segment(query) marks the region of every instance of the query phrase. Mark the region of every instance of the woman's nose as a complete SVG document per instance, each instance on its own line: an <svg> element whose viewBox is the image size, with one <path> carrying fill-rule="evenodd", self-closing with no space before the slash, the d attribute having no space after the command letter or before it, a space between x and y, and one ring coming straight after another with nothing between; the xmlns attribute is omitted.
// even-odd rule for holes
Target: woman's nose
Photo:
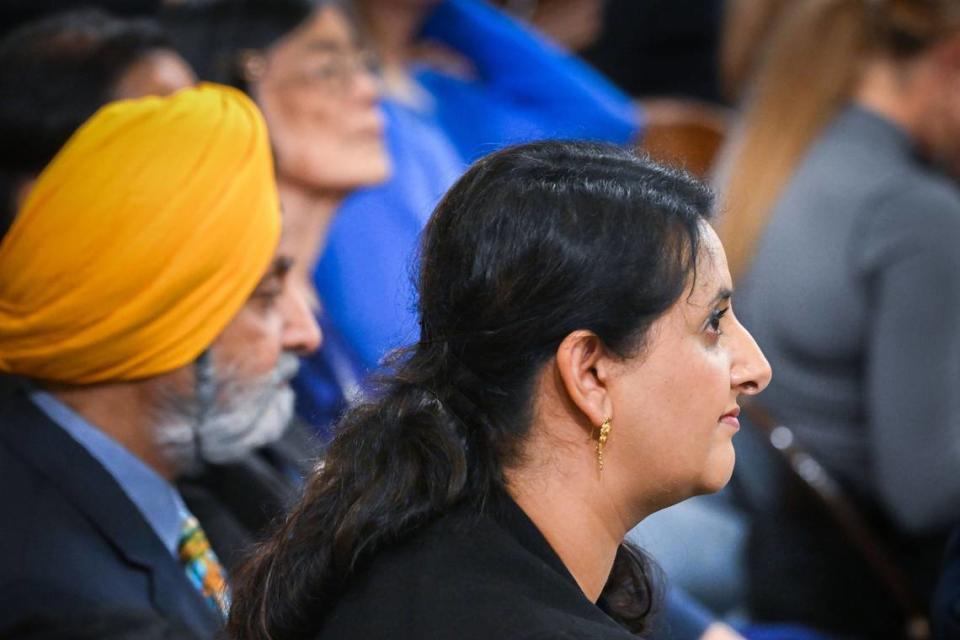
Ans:
<svg viewBox="0 0 960 640"><path fill-rule="evenodd" d="M755 395L763 391L769 384L772 378L772 371L770 365L759 346L746 328L739 324L738 344L731 372L731 385L740 393L747 395Z"/></svg>

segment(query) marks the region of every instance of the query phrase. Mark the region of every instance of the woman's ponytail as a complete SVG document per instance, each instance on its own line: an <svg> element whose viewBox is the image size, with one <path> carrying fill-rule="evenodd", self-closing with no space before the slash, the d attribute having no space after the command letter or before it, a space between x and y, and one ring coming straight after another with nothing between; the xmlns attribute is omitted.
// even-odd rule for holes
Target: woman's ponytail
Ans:
<svg viewBox="0 0 960 640"><path fill-rule="evenodd" d="M398 369L375 403L358 406L344 417L327 452L322 468L310 479L302 499L271 538L259 546L233 580L237 586L229 626L232 637L253 640L309 638L316 635L324 610L332 604L350 573L377 550L404 537L477 490L468 486L468 460L463 426L456 417L446 410L434 384L436 355L428 348L416 351Z"/></svg>

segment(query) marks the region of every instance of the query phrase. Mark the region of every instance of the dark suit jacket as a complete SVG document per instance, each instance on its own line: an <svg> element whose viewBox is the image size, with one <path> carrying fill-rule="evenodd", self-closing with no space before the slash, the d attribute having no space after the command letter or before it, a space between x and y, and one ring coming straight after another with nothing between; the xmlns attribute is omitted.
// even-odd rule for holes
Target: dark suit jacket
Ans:
<svg viewBox="0 0 960 640"><path fill-rule="evenodd" d="M955 640L960 639L960 527L954 531L947 553L942 576L933 601L933 617L934 639L939 640Z"/></svg>
<svg viewBox="0 0 960 640"><path fill-rule="evenodd" d="M379 552L364 570L349 580L343 595L325 621L317 640L418 640L426 638L468 640L627 640L635 637L587 599L568 570L535 525L513 501L504 495L490 502L483 516L466 507L456 509L412 536L409 540Z"/></svg>
<svg viewBox="0 0 960 640"><path fill-rule="evenodd" d="M235 569L251 546L263 537L272 523L282 517L298 498L305 478L318 462L323 447L306 424L294 421L280 439L251 452L238 461L227 464L207 465L199 474L181 479L176 486L191 512L197 517L219 559L229 572Z"/></svg>
<svg viewBox="0 0 960 640"><path fill-rule="evenodd" d="M60 615L72 615L93 609L120 611L152 611L165 618L178 621L202 638L213 638L221 623L188 581L183 570L112 477L86 450L36 408L21 390L0 398L0 534L0 637L10 637L5 630L29 617L49 618Z"/></svg>

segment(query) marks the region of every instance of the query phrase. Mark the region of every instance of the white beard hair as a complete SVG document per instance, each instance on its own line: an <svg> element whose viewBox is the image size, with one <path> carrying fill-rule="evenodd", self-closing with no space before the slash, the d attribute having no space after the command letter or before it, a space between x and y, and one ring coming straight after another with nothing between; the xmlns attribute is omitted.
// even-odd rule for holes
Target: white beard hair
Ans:
<svg viewBox="0 0 960 640"><path fill-rule="evenodd" d="M196 387L188 397L171 393L163 401L162 416L155 434L158 444L168 459L180 473L188 474L200 471L205 463L223 464L237 461L252 451L280 438L291 421L294 410L294 394L288 383L298 370L299 362L295 355L283 353L274 370L261 377L246 381L238 380L236 376L210 371L213 387L210 402L203 402Z"/></svg>

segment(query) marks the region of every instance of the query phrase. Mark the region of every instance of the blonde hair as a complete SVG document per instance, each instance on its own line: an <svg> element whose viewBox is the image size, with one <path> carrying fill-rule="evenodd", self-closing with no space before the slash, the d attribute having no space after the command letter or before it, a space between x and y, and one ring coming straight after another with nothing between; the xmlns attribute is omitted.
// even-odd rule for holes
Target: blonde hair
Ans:
<svg viewBox="0 0 960 640"><path fill-rule="evenodd" d="M773 28L782 15L797 0L728 0L725 5L719 55L719 65L721 88L725 97L733 103L740 102L744 90L752 76Z"/></svg>
<svg viewBox="0 0 960 640"><path fill-rule="evenodd" d="M726 249L731 272L736 280L749 266L773 205L811 142L850 98L866 61L874 53L898 59L913 57L960 24L960 0L798 0L778 18L764 56L749 87L738 126L725 151L726 169L718 187L723 214L717 221L717 229Z"/></svg>

